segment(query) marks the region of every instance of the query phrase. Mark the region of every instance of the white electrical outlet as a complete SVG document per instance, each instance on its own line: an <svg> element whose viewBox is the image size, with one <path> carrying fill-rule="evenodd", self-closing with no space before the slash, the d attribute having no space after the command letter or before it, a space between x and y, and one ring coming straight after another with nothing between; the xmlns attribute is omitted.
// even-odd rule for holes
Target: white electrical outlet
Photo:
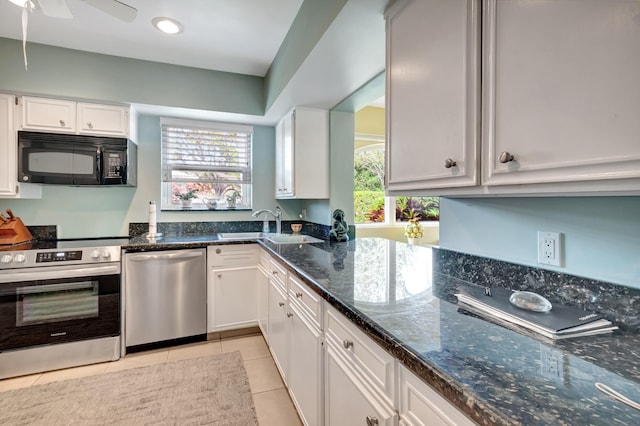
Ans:
<svg viewBox="0 0 640 426"><path fill-rule="evenodd" d="M561 233L538 231L538 263L543 264L557 266L561 266L561 255L562 251L561 240Z"/></svg>

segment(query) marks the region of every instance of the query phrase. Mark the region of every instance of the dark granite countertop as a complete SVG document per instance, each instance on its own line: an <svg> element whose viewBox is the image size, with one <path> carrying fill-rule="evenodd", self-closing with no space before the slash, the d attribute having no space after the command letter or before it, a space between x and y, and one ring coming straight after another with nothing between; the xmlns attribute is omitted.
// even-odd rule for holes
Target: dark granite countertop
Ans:
<svg viewBox="0 0 640 426"><path fill-rule="evenodd" d="M465 281L440 272L447 269L442 256L434 256L440 249L414 246L378 238L365 238L343 243L273 245L267 242L259 242L286 264L291 271L309 283L311 287L419 376L480 424L565 425L640 425L640 412L596 390L595 382L604 383L635 401L640 401L640 337L635 329L616 332L612 335L585 337L554 342L514 331L458 311L453 294L460 285L484 285L489 283ZM216 237L171 238L157 243L133 239L124 249L137 250L200 247L216 242Z"/></svg>

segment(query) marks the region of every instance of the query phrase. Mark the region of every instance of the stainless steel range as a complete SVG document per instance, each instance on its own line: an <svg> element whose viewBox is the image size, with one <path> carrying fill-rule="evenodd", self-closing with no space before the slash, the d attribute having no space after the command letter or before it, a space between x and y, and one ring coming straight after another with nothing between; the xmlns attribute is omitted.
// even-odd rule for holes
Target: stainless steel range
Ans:
<svg viewBox="0 0 640 426"><path fill-rule="evenodd" d="M106 239L102 240L77 240L28 243L15 246L0 246L0 378L10 377L86 364L115 360L120 358L121 302L121 284L120 245L127 243L128 239Z"/></svg>

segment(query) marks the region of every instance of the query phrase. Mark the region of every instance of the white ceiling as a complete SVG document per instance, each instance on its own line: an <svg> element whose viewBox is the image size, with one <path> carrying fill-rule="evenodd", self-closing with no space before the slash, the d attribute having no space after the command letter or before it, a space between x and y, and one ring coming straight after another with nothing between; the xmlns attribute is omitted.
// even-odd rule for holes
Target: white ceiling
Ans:
<svg viewBox="0 0 640 426"><path fill-rule="evenodd" d="M79 0L65 0L75 19L69 20L50 18L37 9L29 15L27 41L86 51L193 67L252 75L265 76L303 1L297 0L121 0L125 3L137 9L137 18L131 23L125 23ZM292 106L299 105L330 109L384 69L385 46L383 12L388 0L348 0L340 13L264 116L260 116L149 105L135 105L139 113L250 124L274 125ZM6 0L0 0L0 37L22 40L21 8ZM172 36L163 34L152 26L151 21L158 16L171 17L181 22L185 29L181 34Z"/></svg>
<svg viewBox="0 0 640 426"><path fill-rule="evenodd" d="M32 0L37 8L28 17L27 41L86 51L193 67L260 76L264 76L272 62L303 1L301 0L121 0L138 10L137 16L132 23L123 22L79 0L66 0L74 18L70 20L46 17L39 8L37 0ZM0 0L0 37L22 39L22 9L7 0ZM152 18L160 16L174 18L183 24L184 31L177 35L165 35L151 25Z"/></svg>

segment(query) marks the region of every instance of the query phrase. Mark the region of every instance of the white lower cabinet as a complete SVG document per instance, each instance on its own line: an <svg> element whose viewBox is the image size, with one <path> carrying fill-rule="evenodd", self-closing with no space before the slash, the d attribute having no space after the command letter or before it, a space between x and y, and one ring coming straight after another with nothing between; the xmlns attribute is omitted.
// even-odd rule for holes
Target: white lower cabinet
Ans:
<svg viewBox="0 0 640 426"><path fill-rule="evenodd" d="M268 323L268 311L269 307L268 303L269 283L269 272L261 263L258 267L256 283L257 289L257 309L258 325L267 343L269 342Z"/></svg>
<svg viewBox="0 0 640 426"><path fill-rule="evenodd" d="M364 382L353 368L353 364L344 355L341 348L329 341L327 345L325 368L325 414L326 424L332 426L340 426L363 425L369 426L378 425L386 425L391 426L397 424L397 413L387 402L380 398L377 392Z"/></svg>
<svg viewBox="0 0 640 426"><path fill-rule="evenodd" d="M476 424L444 398L405 367L400 364L399 369L400 401L399 406L400 420L399 424L403 426L470 426Z"/></svg>
<svg viewBox="0 0 640 426"><path fill-rule="evenodd" d="M257 303L258 253L258 245L220 245L218 246L209 246L207 252L208 267L207 282L207 333L250 327L258 325Z"/></svg>
<svg viewBox="0 0 640 426"><path fill-rule="evenodd" d="M279 283L272 276L269 285L269 307L268 311L269 319L268 323L269 327L269 346L275 363L285 384L288 385L288 358L289 336L289 322L287 316L287 312L288 306L286 292L283 291Z"/></svg>
<svg viewBox="0 0 640 426"><path fill-rule="evenodd" d="M320 327L321 322L309 315L309 309L305 299L310 299L312 291L294 277L289 277L289 308L287 314L290 324L290 343L288 379L289 392L302 420L305 425L322 425L322 396L323 335Z"/></svg>

